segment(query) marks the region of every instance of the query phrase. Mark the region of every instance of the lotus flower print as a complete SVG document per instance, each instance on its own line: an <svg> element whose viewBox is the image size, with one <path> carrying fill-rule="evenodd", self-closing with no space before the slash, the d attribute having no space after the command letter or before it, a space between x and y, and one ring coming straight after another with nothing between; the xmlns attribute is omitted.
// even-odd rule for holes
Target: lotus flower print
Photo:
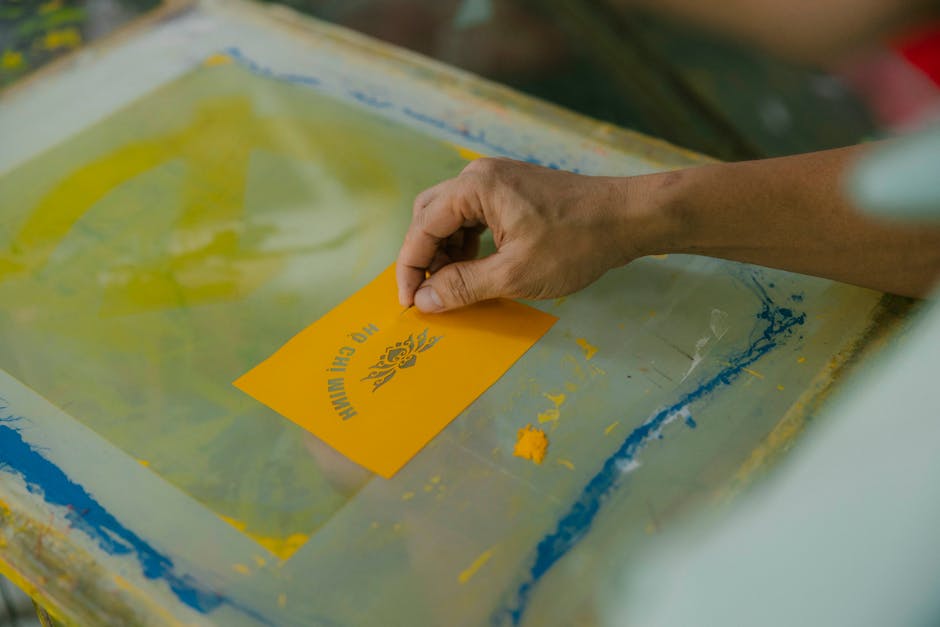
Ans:
<svg viewBox="0 0 940 627"><path fill-rule="evenodd" d="M373 392L392 379L399 370L413 367L417 360L418 354L430 350L443 336L428 336L429 329L427 328L415 338L414 334L409 335L406 339L386 348L381 358L375 364L370 367L370 373L361 381L371 381L373 385Z"/></svg>

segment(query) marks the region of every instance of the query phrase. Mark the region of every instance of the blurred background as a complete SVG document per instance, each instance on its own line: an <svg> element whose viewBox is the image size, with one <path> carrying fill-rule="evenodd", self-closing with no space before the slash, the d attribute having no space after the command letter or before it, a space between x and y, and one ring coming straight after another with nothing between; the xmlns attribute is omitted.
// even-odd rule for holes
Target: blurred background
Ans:
<svg viewBox="0 0 940 627"><path fill-rule="evenodd" d="M281 3L304 13L424 54L598 119L646 133L726 161L789 154L852 144L871 137L876 125L843 76L773 58L767 53L660 15L588 0L285 0ZM158 0L2 0L0 14L0 86L9 85L58 56L106 34L167 2Z"/></svg>

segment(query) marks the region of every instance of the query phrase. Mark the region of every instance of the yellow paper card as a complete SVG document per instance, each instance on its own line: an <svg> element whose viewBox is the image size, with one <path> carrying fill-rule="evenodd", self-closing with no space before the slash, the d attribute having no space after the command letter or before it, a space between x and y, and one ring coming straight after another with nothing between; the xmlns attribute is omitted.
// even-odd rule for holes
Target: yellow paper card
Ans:
<svg viewBox="0 0 940 627"><path fill-rule="evenodd" d="M394 265L358 292L291 339L273 355L234 382L236 387L303 427L352 460L389 479L453 419L489 387L553 325L557 318L522 304L506 300L489 301L448 313L427 315L412 307L406 311L398 304Z"/></svg>

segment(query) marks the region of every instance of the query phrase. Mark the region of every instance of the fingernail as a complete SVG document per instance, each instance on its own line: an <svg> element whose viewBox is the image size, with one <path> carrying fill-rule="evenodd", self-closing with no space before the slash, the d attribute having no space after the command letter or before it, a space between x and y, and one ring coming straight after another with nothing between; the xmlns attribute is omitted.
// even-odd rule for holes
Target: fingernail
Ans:
<svg viewBox="0 0 940 627"><path fill-rule="evenodd" d="M441 311L444 307L440 298L434 289L430 286L426 286L421 288L416 292L414 301L417 308L423 312L430 313Z"/></svg>

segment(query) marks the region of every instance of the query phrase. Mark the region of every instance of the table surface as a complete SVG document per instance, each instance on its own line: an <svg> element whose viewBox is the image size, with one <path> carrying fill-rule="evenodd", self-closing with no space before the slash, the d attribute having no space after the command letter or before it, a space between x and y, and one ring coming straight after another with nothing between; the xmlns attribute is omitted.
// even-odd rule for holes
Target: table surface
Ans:
<svg viewBox="0 0 940 627"><path fill-rule="evenodd" d="M75 623L156 624L565 624L591 620L594 595L605 582L607 555L639 552L648 536L734 491L789 445L843 364L864 347L879 317L881 294L828 281L712 259L678 255L637 260L570 298L534 304L560 320L540 342L390 481L374 476L339 456L298 427L232 387L232 381L376 275L393 260L410 215L412 196L481 154L506 156L589 174L636 174L703 163L703 159L669 145L587 119L387 45L273 7L205 2L137 36L90 48L57 71L0 99L0 346L0 568L60 616ZM541 466L511 456L517 430L530 422L547 429L551 448Z"/></svg>

